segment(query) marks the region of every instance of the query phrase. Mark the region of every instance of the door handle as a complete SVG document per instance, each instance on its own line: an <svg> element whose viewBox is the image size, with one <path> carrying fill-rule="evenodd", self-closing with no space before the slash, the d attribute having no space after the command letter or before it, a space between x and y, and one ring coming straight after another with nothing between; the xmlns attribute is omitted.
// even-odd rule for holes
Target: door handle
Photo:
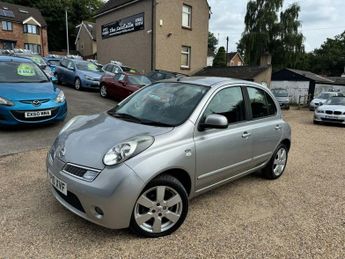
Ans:
<svg viewBox="0 0 345 259"><path fill-rule="evenodd" d="M247 139L252 135L252 134L248 132L244 132L242 135L242 138Z"/></svg>
<svg viewBox="0 0 345 259"><path fill-rule="evenodd" d="M278 125L276 125L275 130L281 130L282 128L282 126Z"/></svg>

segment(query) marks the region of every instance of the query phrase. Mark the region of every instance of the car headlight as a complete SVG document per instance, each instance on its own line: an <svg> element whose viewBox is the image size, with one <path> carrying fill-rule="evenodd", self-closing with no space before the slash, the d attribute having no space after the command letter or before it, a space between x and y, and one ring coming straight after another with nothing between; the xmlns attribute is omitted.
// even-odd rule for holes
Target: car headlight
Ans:
<svg viewBox="0 0 345 259"><path fill-rule="evenodd" d="M74 117L66 123L59 133L59 135L66 131L69 128L79 119L83 117L86 117L81 115L80 116L76 116Z"/></svg>
<svg viewBox="0 0 345 259"><path fill-rule="evenodd" d="M322 110L317 109L316 112L319 113L326 113Z"/></svg>
<svg viewBox="0 0 345 259"><path fill-rule="evenodd" d="M91 77L86 75L85 78L87 80L89 80L94 81L95 79Z"/></svg>
<svg viewBox="0 0 345 259"><path fill-rule="evenodd" d="M5 99L7 98L0 97L0 105L10 106L14 106L14 103L9 100Z"/></svg>
<svg viewBox="0 0 345 259"><path fill-rule="evenodd" d="M113 147L106 153L103 159L103 163L108 166L112 166L123 162L129 159L130 158L135 156L142 152L148 148L153 144L154 140L155 139L151 136L138 136L140 137L135 137Z"/></svg>
<svg viewBox="0 0 345 259"><path fill-rule="evenodd" d="M65 96L63 91L61 90L55 100L57 103L63 103L65 100Z"/></svg>

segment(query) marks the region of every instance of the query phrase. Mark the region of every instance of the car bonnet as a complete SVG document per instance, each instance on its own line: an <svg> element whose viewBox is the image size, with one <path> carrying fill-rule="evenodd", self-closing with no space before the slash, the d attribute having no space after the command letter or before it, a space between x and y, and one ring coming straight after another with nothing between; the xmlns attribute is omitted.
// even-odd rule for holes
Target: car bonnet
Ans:
<svg viewBox="0 0 345 259"><path fill-rule="evenodd" d="M59 147L65 149L64 157L59 158L64 161L99 169L104 168L103 159L104 155L113 147L133 137L140 136L153 136L153 137L167 133L174 129L171 127L156 127L130 122L115 118L105 113L94 115L86 116L79 119L69 128L59 136L55 144L54 143L55 148Z"/></svg>

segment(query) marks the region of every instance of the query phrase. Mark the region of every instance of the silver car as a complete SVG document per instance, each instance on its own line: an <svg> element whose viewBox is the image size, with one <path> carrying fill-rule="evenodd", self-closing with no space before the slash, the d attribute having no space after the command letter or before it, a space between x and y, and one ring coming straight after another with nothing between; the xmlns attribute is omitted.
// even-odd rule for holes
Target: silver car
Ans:
<svg viewBox="0 0 345 259"><path fill-rule="evenodd" d="M260 170L267 179L278 179L285 170L291 142L291 131L289 126L282 118L280 107L268 89L254 83L220 78L187 77L155 83L141 89L107 112L88 116L77 116L66 124L59 134L47 156L47 169L53 195L66 208L85 219L108 228L117 229L128 227L137 234L150 237L157 237L167 235L179 228L187 216L189 199L236 179Z"/></svg>
<svg viewBox="0 0 345 259"><path fill-rule="evenodd" d="M314 122L315 124L319 124L323 122L330 123L345 124L345 97L339 96L334 96L327 100L325 104L321 106L320 106L315 110L314 117Z"/></svg>
<svg viewBox="0 0 345 259"><path fill-rule="evenodd" d="M280 105L281 109L285 109L289 110L290 108L290 100L289 95L287 90L283 88L275 88L271 90L271 91L277 100Z"/></svg>
<svg viewBox="0 0 345 259"><path fill-rule="evenodd" d="M312 112L313 111L318 107L324 104L330 98L334 96L343 96L343 94L339 92L334 92L335 91L331 92L322 92L319 96L315 98L310 102L309 108Z"/></svg>

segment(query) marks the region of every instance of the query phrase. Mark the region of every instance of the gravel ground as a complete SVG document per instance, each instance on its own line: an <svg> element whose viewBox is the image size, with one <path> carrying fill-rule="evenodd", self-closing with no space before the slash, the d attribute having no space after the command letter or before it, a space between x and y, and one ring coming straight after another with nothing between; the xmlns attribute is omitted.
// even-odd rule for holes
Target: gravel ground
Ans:
<svg viewBox="0 0 345 259"><path fill-rule="evenodd" d="M127 230L108 230L87 222L64 209L50 194L46 178L44 160L47 149L0 157L0 174L2 178L0 189L0 230L0 258L56 258L60 257L105 258L139 257L144 258L205 258L216 257L239 258L344 258L345 252L345 127L317 126L312 124L312 112L292 110L284 113L293 130L293 143L286 172L278 181L267 181L253 175L231 183L192 200L188 217L180 229L171 236L158 239L144 239L134 236Z"/></svg>

